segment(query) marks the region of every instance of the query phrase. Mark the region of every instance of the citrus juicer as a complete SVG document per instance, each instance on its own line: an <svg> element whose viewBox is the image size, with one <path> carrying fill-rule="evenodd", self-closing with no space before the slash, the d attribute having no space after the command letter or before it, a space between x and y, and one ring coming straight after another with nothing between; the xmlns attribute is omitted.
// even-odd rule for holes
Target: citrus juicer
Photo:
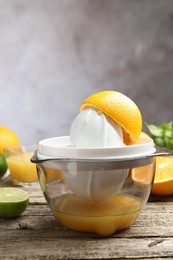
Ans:
<svg viewBox="0 0 173 260"><path fill-rule="evenodd" d="M74 230L86 232L92 232L102 235L107 236L112 234L118 230L124 229L132 225L138 216L142 208L147 202L151 190L155 169L155 156L170 154L166 151L160 151L155 147L152 139L139 137L141 131L142 121L140 112L136 105L128 98L120 93L112 91L105 91L93 95L85 100L80 107L80 112L73 122L70 131L70 136L64 136L45 139L39 142L39 147L32 158L32 162L36 163L39 181L44 195L56 219L62 224ZM127 110L127 103L130 109L131 110Z"/></svg>
<svg viewBox="0 0 173 260"><path fill-rule="evenodd" d="M149 156L148 161L152 161L151 155L155 153L155 148L151 139L141 139L136 145L111 148L96 148L70 147L70 138L68 137L61 137L51 138L40 141L39 145L39 149L36 153L36 161L32 160L37 163L44 162L45 166L48 168L58 169L64 173L65 182L71 191L75 194L94 201L98 201L106 199L114 195L120 191L128 175L129 168L133 168L141 165L141 161L144 161L145 156Z"/></svg>
<svg viewBox="0 0 173 260"><path fill-rule="evenodd" d="M154 177L155 165L155 156L171 155L168 151L154 146L153 140L145 138L140 138L136 144L122 147L112 148L78 148L69 146L70 137L66 136L62 137L51 138L40 141L39 148L30 160L37 165L38 177L43 193L55 217L60 223L69 228L77 231L90 232L105 236L111 235L117 231L128 227L134 223L144 205L145 205L149 197ZM148 177L141 180L141 173Z"/></svg>

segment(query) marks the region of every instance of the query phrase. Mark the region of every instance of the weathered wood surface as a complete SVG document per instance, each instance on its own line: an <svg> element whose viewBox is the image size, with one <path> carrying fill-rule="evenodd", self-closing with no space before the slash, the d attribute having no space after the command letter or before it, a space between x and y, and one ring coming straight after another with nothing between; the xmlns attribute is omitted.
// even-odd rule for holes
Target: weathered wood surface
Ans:
<svg viewBox="0 0 173 260"><path fill-rule="evenodd" d="M71 231L60 225L53 217L39 187L25 188L30 194L30 203L27 209L21 217L13 219L0 219L0 259L87 259L161 259L173 259L173 197L151 197L140 217L132 227L122 232L120 232L108 238L101 238L95 235ZM4 181L0 186L6 186L10 185L9 181Z"/></svg>

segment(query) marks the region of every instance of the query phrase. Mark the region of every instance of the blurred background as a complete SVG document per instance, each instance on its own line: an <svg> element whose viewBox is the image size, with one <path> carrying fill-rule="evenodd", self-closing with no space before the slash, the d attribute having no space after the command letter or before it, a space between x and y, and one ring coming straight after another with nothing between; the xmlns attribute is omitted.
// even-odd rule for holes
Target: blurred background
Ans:
<svg viewBox="0 0 173 260"><path fill-rule="evenodd" d="M173 0L165 0L73 0L0 0L0 124L9 128L17 134L22 143L33 143L45 138L61 135L68 135L72 121L79 111L79 105L87 96L102 90L117 90L127 95L136 102L143 115L143 127L145 131L145 122L159 124L163 121L173 121Z"/></svg>

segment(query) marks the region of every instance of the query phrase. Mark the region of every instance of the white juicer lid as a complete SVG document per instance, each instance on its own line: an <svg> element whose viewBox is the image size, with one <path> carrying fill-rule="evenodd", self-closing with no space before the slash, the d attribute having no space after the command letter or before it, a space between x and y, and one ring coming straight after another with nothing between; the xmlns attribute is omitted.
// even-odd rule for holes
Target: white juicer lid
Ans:
<svg viewBox="0 0 173 260"><path fill-rule="evenodd" d="M140 138L136 144L132 145L128 145L116 147L111 147L107 148L103 147L99 147L95 148L91 147L76 147L70 146L70 136L60 136L62 137L57 137L45 139L39 142L39 147L37 155L39 159L61 158L78 159L124 159L137 158L145 156L152 154L156 151L153 140L149 138Z"/></svg>

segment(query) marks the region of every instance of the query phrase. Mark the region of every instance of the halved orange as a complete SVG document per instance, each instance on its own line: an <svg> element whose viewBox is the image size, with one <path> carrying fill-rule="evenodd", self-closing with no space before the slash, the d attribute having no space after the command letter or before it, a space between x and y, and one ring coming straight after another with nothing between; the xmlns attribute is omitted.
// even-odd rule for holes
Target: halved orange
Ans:
<svg viewBox="0 0 173 260"><path fill-rule="evenodd" d="M141 132L142 124L142 117L138 107L137 106L132 100L125 95L119 92L115 91L107 90L108 91L104 91L96 93L90 96L83 101L80 106L80 111L82 111L88 108L92 108L92 107L103 113L121 126L123 133L124 143L128 145L133 144L137 141Z"/></svg>
<svg viewBox="0 0 173 260"><path fill-rule="evenodd" d="M151 165L148 165L132 169L132 178L135 182L139 184L146 185L152 184L153 178L153 170L154 172L153 166L154 168L153 164L149 164Z"/></svg>
<svg viewBox="0 0 173 260"><path fill-rule="evenodd" d="M156 162L155 175L153 184L151 192L153 194L163 196L173 195L173 156L158 156L160 157L156 157ZM151 138L149 135L144 132L141 132L140 137L146 137ZM147 176L146 177L147 179Z"/></svg>
<svg viewBox="0 0 173 260"><path fill-rule="evenodd" d="M160 195L164 196L173 195L173 156L164 156L160 157L156 157L156 168L154 182L152 187L152 191L151 191L153 194Z"/></svg>

